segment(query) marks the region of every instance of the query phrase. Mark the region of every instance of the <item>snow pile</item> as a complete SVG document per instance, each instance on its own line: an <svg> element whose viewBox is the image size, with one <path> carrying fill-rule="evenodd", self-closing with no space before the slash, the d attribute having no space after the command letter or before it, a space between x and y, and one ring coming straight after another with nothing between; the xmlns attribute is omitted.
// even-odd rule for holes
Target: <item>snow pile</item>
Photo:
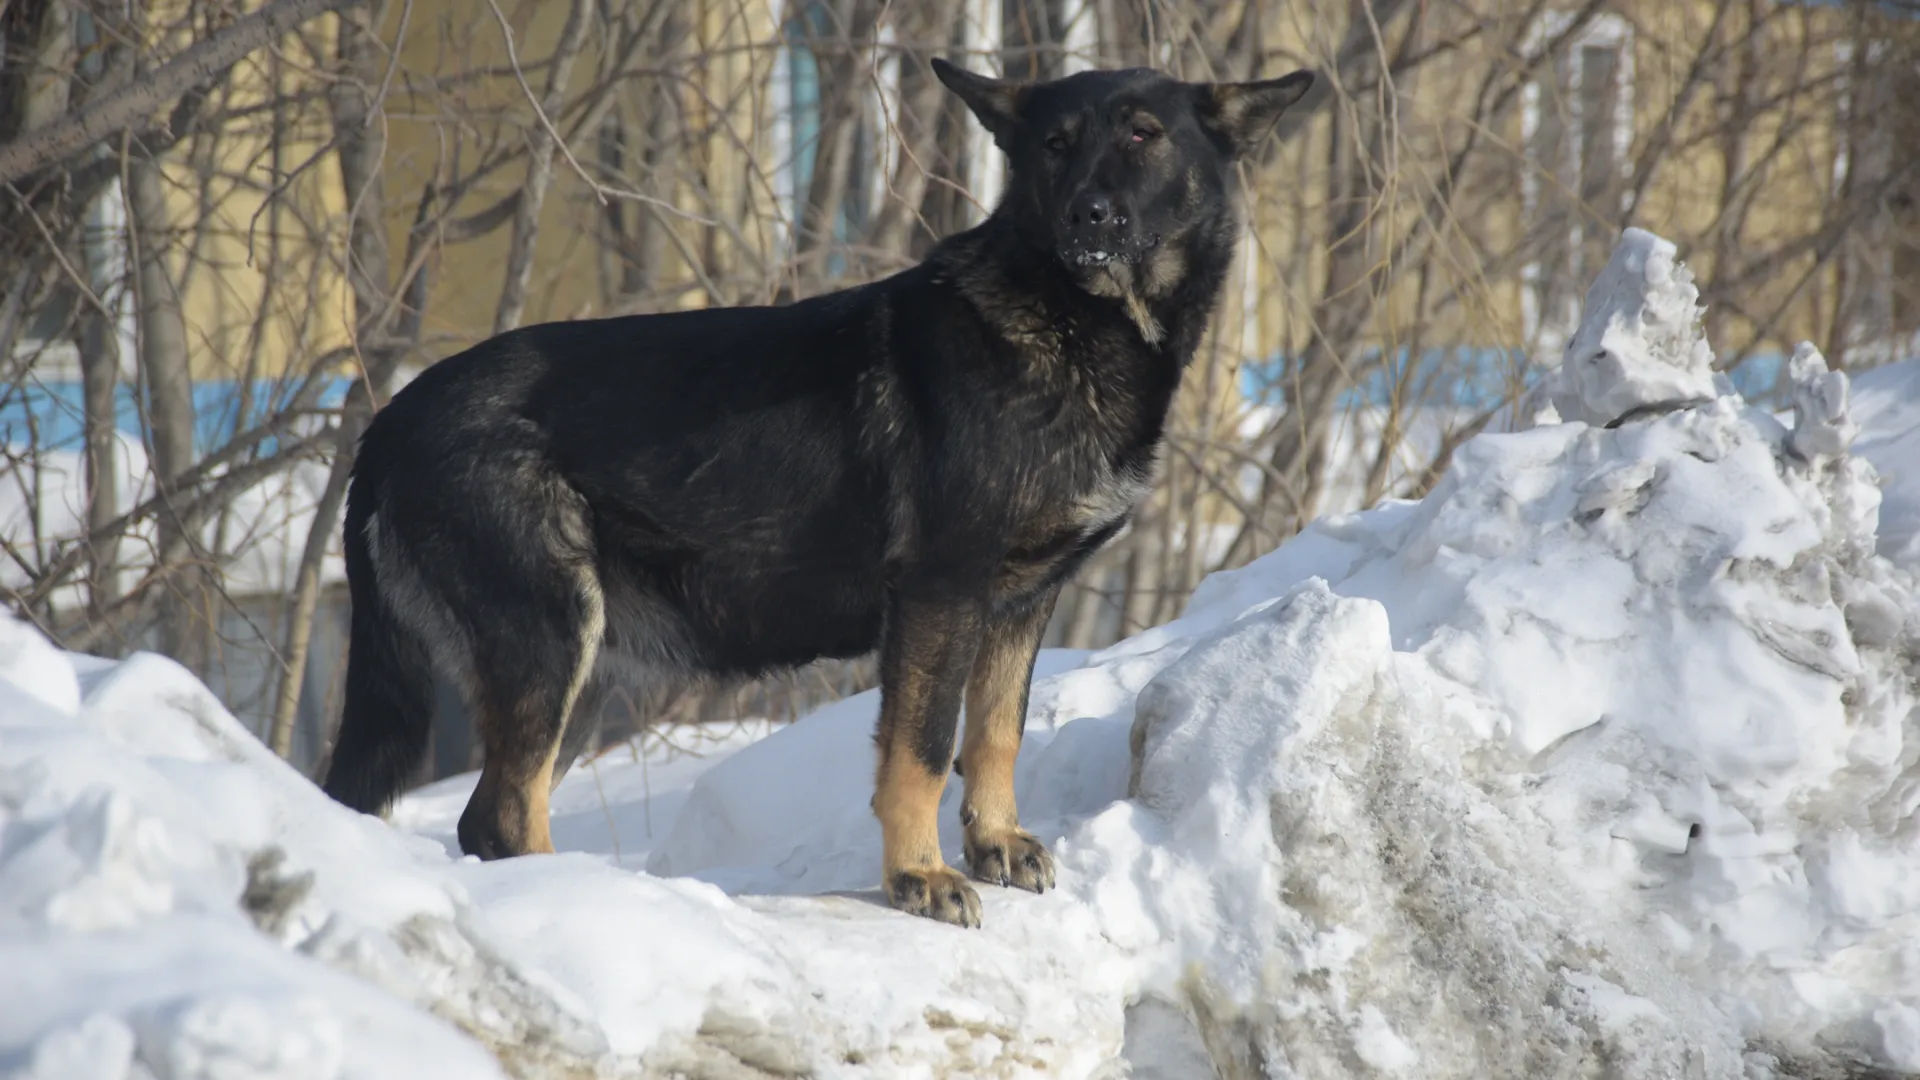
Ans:
<svg viewBox="0 0 1920 1080"><path fill-rule="evenodd" d="M1688 269L1675 263L1675 245L1639 228L1629 228L1586 297L1581 324L1566 346L1563 362L1547 384L1554 406L1562 420L1604 426L1637 411L1696 403L1715 397L1711 352L1699 327L1698 293Z"/></svg>
<svg viewBox="0 0 1920 1080"><path fill-rule="evenodd" d="M1016 779L1024 822L1057 852L1061 887L1043 896L983 887L985 929L968 932L886 911L875 886L880 838L869 809L875 694L860 695L775 732L737 731L701 761L650 751L574 769L554 798L562 855L479 865L446 849L469 779L416 792L394 815L415 837L339 809L260 748L178 667L148 656L115 665L59 653L16 623L0 628L0 970L31 974L0 981L0 1076L690 1075L1184 1077L1770 1077L1920 1073L1920 604L1911 572L1876 551L1876 470L1846 445L1857 426L1889 476L1914 456L1883 418L1917 408L1889 378L1856 394L1809 349L1796 357L1795 430L1729 396L1688 403L1703 365L1691 287L1663 241L1630 233L1577 340L1602 343L1619 383L1568 373L1583 420L1472 440L1428 499L1320 522L1264 560L1207 580L1182 618L1096 654L1043 654ZM956 784L941 809L948 859L959 860Z"/></svg>
<svg viewBox="0 0 1920 1080"><path fill-rule="evenodd" d="M898 1075L904 1072L1091 1075L1121 1048L1124 978L1100 974L1117 961L1088 916L1063 895L1032 911L1003 895L990 898L993 938L896 915L872 892L853 897L733 900L711 886L626 872L609 859L573 854L488 864L451 859L441 845L342 809L263 748L181 667L150 654L115 663L58 652L23 623L0 620L0 972L0 1076L215 1078L590 1076ZM610 809L609 831L638 827L651 812L664 830L685 787L668 777L649 805ZM599 770L582 768L557 804L582 806ZM443 790L402 814L424 822L448 796ZM645 836L625 835L643 857Z"/></svg>
<svg viewBox="0 0 1920 1080"><path fill-rule="evenodd" d="M1193 646L1139 695L1137 799L1096 819L1085 837L1104 853L1068 858L1091 902L1128 909L1136 948L1167 950L1158 991L1183 995L1239 1055L1313 1076L1400 1061L1421 1076L1515 1075L1605 1061L1622 1076L1740 1075L1745 1054L1810 1055L1826 1050L1920 1071L1920 854L1914 843L1920 748L1912 691L1917 612L1911 579L1869 555L1871 534L1842 509L1872 504L1854 461L1807 469L1769 418L1728 401L1611 431L1570 425L1474 441L1430 499L1319 526L1270 560L1210 581L1195 607L1231 607L1324 576ZM1219 890L1206 907L1168 892L1170 879Z"/></svg>
<svg viewBox="0 0 1920 1080"><path fill-rule="evenodd" d="M1147 687L1137 706L1135 800L1096 819L1088 837L1121 857L1094 867L1076 844L1074 863L1091 871L1093 902L1122 916L1112 924L1148 958L1147 992L1172 996L1193 1014L1212 1057L1231 1075L1525 1076L1573 1074L1602 1061L1625 1076L1682 1076L1691 1060L1712 1076L1738 1075L1741 1042L1732 1024L1663 967L1647 941L1629 934L1612 941L1518 816L1486 793L1456 757L1462 741L1439 722L1417 668L1402 673L1385 611L1377 603L1338 596L1318 580L1198 644ZM1253 664L1262 676L1222 679Z"/></svg>
<svg viewBox="0 0 1920 1080"><path fill-rule="evenodd" d="M442 887L410 869L406 838L338 809L251 738L183 668L148 654L117 665L59 653L23 624L0 624L0 918L0 1072L43 1079L138 1075L168 1077L326 1077L414 1069L419 1075L488 1076L500 1074L489 1055L422 1011L284 948L274 937L295 927L315 938L351 934L352 920L331 923L325 912L339 905L372 917L415 911L446 916L454 907ZM276 861L281 846L303 849L305 873L283 870Z"/></svg>

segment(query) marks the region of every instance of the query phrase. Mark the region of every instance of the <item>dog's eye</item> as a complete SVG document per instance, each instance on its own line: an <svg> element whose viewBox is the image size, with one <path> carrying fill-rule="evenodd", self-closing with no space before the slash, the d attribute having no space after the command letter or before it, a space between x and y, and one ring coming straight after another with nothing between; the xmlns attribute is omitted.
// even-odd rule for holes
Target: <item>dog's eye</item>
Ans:
<svg viewBox="0 0 1920 1080"><path fill-rule="evenodd" d="M1068 141L1064 135L1055 133L1045 140L1045 148L1051 153L1057 154L1065 152L1068 148Z"/></svg>
<svg viewBox="0 0 1920 1080"><path fill-rule="evenodd" d="M1159 136L1160 131L1143 127L1134 129L1131 136L1132 144L1142 144L1148 142Z"/></svg>

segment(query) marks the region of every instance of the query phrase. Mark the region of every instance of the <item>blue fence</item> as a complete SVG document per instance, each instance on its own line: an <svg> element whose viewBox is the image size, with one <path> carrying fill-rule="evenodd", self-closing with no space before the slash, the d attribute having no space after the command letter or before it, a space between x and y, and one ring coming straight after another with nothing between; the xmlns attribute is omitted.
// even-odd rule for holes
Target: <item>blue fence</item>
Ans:
<svg viewBox="0 0 1920 1080"><path fill-rule="evenodd" d="M28 380L0 391L0 439L10 445L24 445L32 435L42 449L79 449L84 437L84 394L81 382ZM204 454L230 441L234 435L259 425L289 402L298 384L281 380L256 380L247 415L241 415L241 383L237 380L208 380L193 384L197 450ZM122 384L116 392L116 425L122 433L138 436L142 432L140 399L135 387ZM343 400L352 379L342 376L328 377L317 402L320 407L337 407ZM271 453L275 448L275 440L262 442L261 453Z"/></svg>
<svg viewBox="0 0 1920 1080"><path fill-rule="evenodd" d="M1359 381L1343 390L1338 402L1339 408L1385 407L1401 394L1401 405L1445 405L1479 411L1503 404L1516 384L1528 389L1546 373L1541 367L1527 364L1523 353L1516 349L1469 346L1426 349L1415 355L1405 348L1396 351L1383 363L1378 349L1363 356ZM1787 358L1779 352L1753 354L1727 375L1741 395L1756 404L1774 405L1781 390ZM1262 405L1283 406L1286 402L1287 356L1277 356L1242 366L1241 389L1248 400Z"/></svg>

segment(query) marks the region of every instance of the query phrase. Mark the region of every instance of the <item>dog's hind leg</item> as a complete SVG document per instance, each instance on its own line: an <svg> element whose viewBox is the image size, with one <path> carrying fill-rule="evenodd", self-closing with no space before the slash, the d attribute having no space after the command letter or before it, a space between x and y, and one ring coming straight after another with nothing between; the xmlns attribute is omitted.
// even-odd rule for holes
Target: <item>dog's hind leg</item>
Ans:
<svg viewBox="0 0 1920 1080"><path fill-rule="evenodd" d="M1019 826L1014 789L1014 769L1024 730L1032 671L1041 638L1059 593L1056 586L1020 606L991 615L966 689L966 728L960 757L965 788L961 809L966 858L972 875L978 880L1043 892L1055 883L1054 861L1038 840Z"/></svg>
<svg viewBox="0 0 1920 1080"><path fill-rule="evenodd" d="M483 774L457 828L462 850L485 859L553 851L549 828L549 795L555 784L566 723L591 674L604 626L604 606L596 583L584 580L574 597L554 598L554 609L538 629L504 626L476 651L475 712L484 749Z"/></svg>
<svg viewBox="0 0 1920 1080"><path fill-rule="evenodd" d="M585 687L576 697L569 712L565 729L560 742L551 776L551 786L557 789L560 782L581 755L597 745L603 722L603 715L607 705L614 695L613 683L604 675L597 675L589 678Z"/></svg>
<svg viewBox="0 0 1920 1080"><path fill-rule="evenodd" d="M966 679L980 637L980 605L962 601L899 598L891 606L881 654L882 707L878 733L879 765L873 807L883 830L883 886L894 908L963 926L980 925L979 897L961 875L945 865L938 836L938 809L952 753Z"/></svg>
<svg viewBox="0 0 1920 1080"><path fill-rule="evenodd" d="M605 597L592 562L582 503L570 490L546 489L518 506L535 511L539 519L507 533L523 542L494 563L475 610L486 614L474 628L470 699L485 752L481 778L457 828L462 851L488 859L553 850L549 827L549 799L569 718L590 682L606 626Z"/></svg>

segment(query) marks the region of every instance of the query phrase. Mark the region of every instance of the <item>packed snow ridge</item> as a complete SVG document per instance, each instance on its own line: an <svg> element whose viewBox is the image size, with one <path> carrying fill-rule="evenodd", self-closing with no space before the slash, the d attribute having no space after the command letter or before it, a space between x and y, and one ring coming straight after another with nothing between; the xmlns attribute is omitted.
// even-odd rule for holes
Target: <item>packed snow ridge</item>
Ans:
<svg viewBox="0 0 1920 1080"><path fill-rule="evenodd" d="M0 630L0 1073L27 1077L648 1076L1778 1077L1920 1075L1920 615L1911 542L1875 548L1881 493L1858 440L1890 474L1915 475L1916 371L1887 374L1860 403L1811 348L1795 356L1792 428L1716 384L1692 286L1665 241L1630 231L1595 288L1551 393L1563 421L1473 439L1429 497L1318 523L1268 557L1206 580L1182 618L1096 654L1044 654L1017 779L1024 819L1060 856L1060 888L1043 896L984 889L985 929L970 932L889 912L874 889L880 839L867 806L875 695L858 695L788 727L742 731L702 760L639 747L580 766L556 795L556 838L573 853L480 865L447 850L468 777L415 793L387 824L342 810L260 747L183 670L152 655L114 663L59 652L19 622Z"/></svg>

